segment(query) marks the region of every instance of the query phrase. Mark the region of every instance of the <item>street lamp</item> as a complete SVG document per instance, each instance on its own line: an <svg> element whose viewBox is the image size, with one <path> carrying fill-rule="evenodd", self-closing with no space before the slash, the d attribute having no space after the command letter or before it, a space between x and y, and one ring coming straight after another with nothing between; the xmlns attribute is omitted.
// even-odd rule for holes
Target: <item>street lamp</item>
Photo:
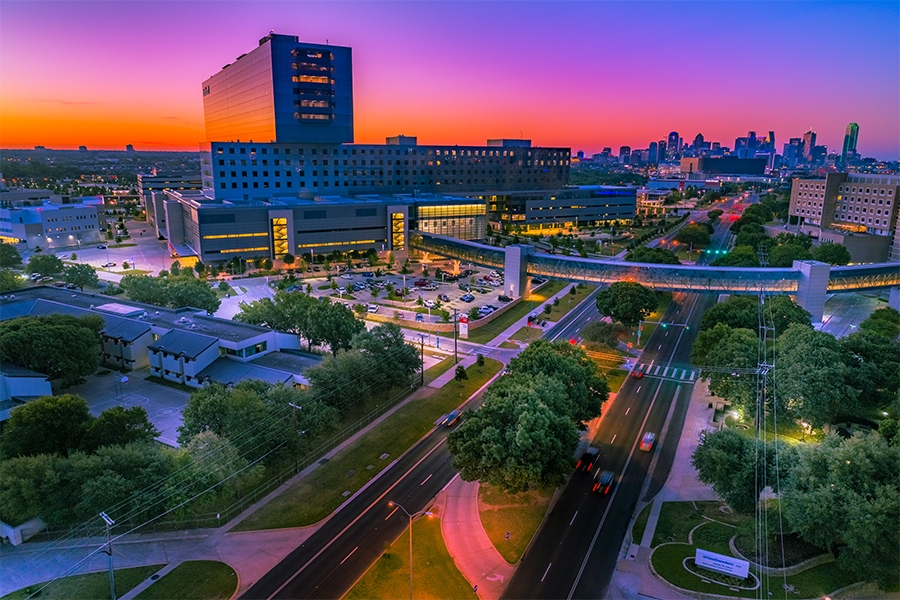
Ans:
<svg viewBox="0 0 900 600"><path fill-rule="evenodd" d="M409 574L409 594L410 600L413 600L413 547L412 528L414 519L421 516L427 516L430 518L434 516L432 512L424 510L411 514L404 507L397 503L392 501L388 503L390 507L396 507L406 514L409 520L409 561L410 565Z"/></svg>

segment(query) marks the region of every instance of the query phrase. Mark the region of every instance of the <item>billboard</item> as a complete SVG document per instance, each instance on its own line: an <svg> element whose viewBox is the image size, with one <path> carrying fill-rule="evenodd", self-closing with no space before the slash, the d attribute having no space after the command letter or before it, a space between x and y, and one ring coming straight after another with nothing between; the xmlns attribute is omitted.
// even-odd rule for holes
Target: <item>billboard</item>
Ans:
<svg viewBox="0 0 900 600"><path fill-rule="evenodd" d="M697 548L695 555L695 565L737 577L742 578L748 577L749 571L749 562L731 557L704 550Z"/></svg>

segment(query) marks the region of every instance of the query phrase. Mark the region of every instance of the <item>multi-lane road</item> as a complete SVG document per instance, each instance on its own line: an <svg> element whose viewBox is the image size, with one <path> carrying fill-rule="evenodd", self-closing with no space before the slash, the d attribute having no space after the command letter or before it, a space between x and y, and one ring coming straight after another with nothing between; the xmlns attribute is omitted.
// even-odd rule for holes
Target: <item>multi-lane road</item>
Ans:
<svg viewBox="0 0 900 600"><path fill-rule="evenodd" d="M674 455L689 396L689 382L649 375L626 381L613 404L607 407L597 437L601 451L601 466L615 471L619 481L610 496L593 495L588 474L575 473L545 522L505 594L511 598L600 597L607 586L626 527L654 457L658 461L648 494L662 486ZM409 524L404 512L389 505L392 500L412 513L424 510L456 474L446 443L447 428L437 427L354 496L299 547L249 589L242 598L341 598ZM690 331L683 327L657 328L649 339L641 362L655 364L689 363L690 345L704 307L715 300L711 297L681 294L665 311L663 321L691 325ZM574 339L583 326L599 317L589 300L544 335L551 339ZM662 432L673 402L675 406L666 434L649 453L636 450L638 438L644 431ZM714 243L722 244L728 238L725 229L715 235ZM480 402L477 394L470 403Z"/></svg>

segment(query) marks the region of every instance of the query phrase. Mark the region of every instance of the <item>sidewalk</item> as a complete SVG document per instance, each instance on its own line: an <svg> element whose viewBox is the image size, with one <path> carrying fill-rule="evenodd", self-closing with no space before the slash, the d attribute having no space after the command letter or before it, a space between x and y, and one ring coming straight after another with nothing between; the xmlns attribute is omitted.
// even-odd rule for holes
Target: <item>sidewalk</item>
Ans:
<svg viewBox="0 0 900 600"><path fill-rule="evenodd" d="M506 562L492 544L481 523L477 500L479 482L465 482L457 475L439 495L439 501L442 505L441 530L445 544L458 569L472 586L477 586L477 594L480 600L499 600L515 571L515 567Z"/></svg>
<svg viewBox="0 0 900 600"><path fill-rule="evenodd" d="M613 574L608 591L608 598L618 600L648 597L670 599L690 598L674 591L659 581L649 568L651 544L663 503L683 501L714 501L720 499L713 490L698 480L696 471L690 463L690 457L699 444L700 431L715 427L712 423L713 409L708 408L710 396L706 382L698 381L694 386L683 429L669 476L663 487L652 501L646 527L641 540L632 540L630 526L648 503L639 501L632 516L616 569Z"/></svg>

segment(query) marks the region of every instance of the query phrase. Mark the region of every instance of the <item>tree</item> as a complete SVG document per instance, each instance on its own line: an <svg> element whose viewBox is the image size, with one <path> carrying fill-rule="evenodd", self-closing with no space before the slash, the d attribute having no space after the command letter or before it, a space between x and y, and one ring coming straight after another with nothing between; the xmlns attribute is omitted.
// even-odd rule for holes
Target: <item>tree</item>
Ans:
<svg viewBox="0 0 900 600"><path fill-rule="evenodd" d="M0 292L10 291L21 288L23 285L23 279L19 274L9 269L0 269Z"/></svg>
<svg viewBox="0 0 900 600"><path fill-rule="evenodd" d="M680 229L675 236L675 238L679 243L688 244L692 244L696 246L705 245L709 243L710 239L710 234L705 227L698 224L691 224Z"/></svg>
<svg viewBox="0 0 900 600"><path fill-rule="evenodd" d="M746 513L753 513L762 490L761 481L774 482L786 478L791 460L791 450L783 443L770 443L757 447L755 441L732 429L724 429L706 434L691 457L692 466L697 469L699 481L709 485L736 511ZM776 464L781 470L780 474L776 470ZM780 456L776 463L776 451Z"/></svg>
<svg viewBox="0 0 900 600"><path fill-rule="evenodd" d="M103 325L102 317L94 315L78 318L67 315L58 314L38 317L22 317L0 322L0 359L45 374L51 379L61 379L61 386L66 387L82 382L85 376L95 371L99 365L99 333Z"/></svg>
<svg viewBox="0 0 900 600"><path fill-rule="evenodd" d="M625 260L630 262L649 263L679 265L680 261L672 251L662 248L648 248L644 246L639 246L626 254Z"/></svg>
<svg viewBox="0 0 900 600"><path fill-rule="evenodd" d="M178 308L190 306L202 309L211 314L217 311L221 303L215 292L206 282L191 278L189 279L171 281L166 288L167 304L174 308Z"/></svg>
<svg viewBox="0 0 900 600"><path fill-rule="evenodd" d="M609 393L608 385L604 377L598 374L596 363L588 358L584 350L579 347L563 342L549 342L545 340L536 340L508 363L507 371L515 380L528 376L538 379L554 379L562 383L566 388L565 401L554 408L569 418L574 425L581 427L583 422L593 419L600 414L603 403L608 399Z"/></svg>
<svg viewBox="0 0 900 600"><path fill-rule="evenodd" d="M321 299L314 307L311 323L314 330L311 336L320 342L325 342L330 348L333 355L339 351L349 349L354 336L366 329L364 323L356 318L352 311L337 303L332 303L326 299Z"/></svg>
<svg viewBox="0 0 900 600"><path fill-rule="evenodd" d="M847 384L846 367L841 360L840 346L832 335L796 324L790 326L778 340L776 346L777 367L774 375L778 393L778 400L789 410L814 428L833 422L835 417L855 413L858 407L858 391Z"/></svg>
<svg viewBox="0 0 900 600"><path fill-rule="evenodd" d="M897 392L900 388L900 342L896 341L896 335L893 339L863 328L861 323L860 330L840 339L838 343L840 347L842 361L847 367L845 374L847 384L859 391L860 408L864 411L877 409L890 404L897 396Z"/></svg>
<svg viewBox="0 0 900 600"><path fill-rule="evenodd" d="M582 338L587 344L600 344L613 349L618 347L619 338L627 332L627 328L619 323L608 323L604 321L594 321L580 331Z"/></svg>
<svg viewBox="0 0 900 600"><path fill-rule="evenodd" d="M748 246L737 246L730 252L712 261L711 266L732 267L759 267L759 262L756 249Z"/></svg>
<svg viewBox="0 0 900 600"><path fill-rule="evenodd" d="M851 261L851 256L846 247L840 244L829 242L825 242L812 249L812 258L815 260L828 263L832 265L846 265Z"/></svg>
<svg viewBox="0 0 900 600"><path fill-rule="evenodd" d="M477 320L481 317L481 313L480 313L478 308L476 307L472 307L468 312L467 316L468 316L469 320L473 321Z"/></svg>
<svg viewBox="0 0 900 600"><path fill-rule="evenodd" d="M455 370L455 374L454 379L458 381L468 380L468 375L464 366L458 365Z"/></svg>
<svg viewBox="0 0 900 600"><path fill-rule="evenodd" d="M160 277L152 277L145 275L126 275L121 280L120 285L132 300L142 303L151 304L158 306L165 306L168 300L168 296L166 288L168 284L167 279Z"/></svg>
<svg viewBox="0 0 900 600"><path fill-rule="evenodd" d="M392 322L374 327L368 331L363 331L354 336L350 346L360 351L367 358L370 381L373 389L384 390L386 395L391 388L411 385L413 376L417 374L421 365L418 350L406 342L401 328Z"/></svg>
<svg viewBox="0 0 900 600"><path fill-rule="evenodd" d="M601 314L621 323L627 326L635 326L658 308L658 299L653 291L635 282L615 282L605 289L600 291L597 296L596 303L598 309Z"/></svg>
<svg viewBox="0 0 900 600"><path fill-rule="evenodd" d="M485 365L485 358L483 354L479 353L476 356L476 362L477 366L482 367L486 366Z"/></svg>
<svg viewBox="0 0 900 600"><path fill-rule="evenodd" d="M0 242L0 268L4 269L17 268L22 265L22 259L20 254L16 248L12 245L4 242Z"/></svg>
<svg viewBox="0 0 900 600"><path fill-rule="evenodd" d="M533 378L524 383L505 383L502 395L495 396L491 387L485 394L483 407L476 411L467 411L465 421L448 437L448 446L453 456L453 466L465 481L480 481L513 493L535 489L551 489L562 484L572 470L573 456L578 443L578 436L569 416L556 412L552 407L564 404L565 388L559 381L546 380L540 391L529 385Z"/></svg>
<svg viewBox="0 0 900 600"><path fill-rule="evenodd" d="M693 345L692 362L697 366L725 368L729 371L723 372L712 370L704 371L702 377L709 382L709 389L713 394L731 402L741 408L742 412L751 416L756 415L756 402L757 374L745 371L757 368L759 341L753 330L738 328L734 329L719 322L713 328L701 331Z"/></svg>
<svg viewBox="0 0 900 600"><path fill-rule="evenodd" d="M835 434L828 435L820 444L798 445L796 462L788 479L782 502L785 519L793 531L806 541L835 554L838 566L852 571L865 581L874 578L883 590L896 590L900 582L900 543L896 531L900 516L900 487L897 476L897 466L900 462L900 447L889 445L880 434L872 433L843 440Z"/></svg>
<svg viewBox="0 0 900 600"><path fill-rule="evenodd" d="M710 221L714 221L720 217L723 213L723 211L719 209L714 209L707 212L707 217Z"/></svg>
<svg viewBox="0 0 900 600"><path fill-rule="evenodd" d="M200 278L203 278L205 273L206 273L207 269L206 265L202 262L198 260L194 265L193 269L197 273Z"/></svg>
<svg viewBox="0 0 900 600"><path fill-rule="evenodd" d="M37 273L47 276L54 276L63 272L64 266L63 262L53 254L35 254L30 259L26 267L26 272L30 274Z"/></svg>
<svg viewBox="0 0 900 600"><path fill-rule="evenodd" d="M150 421L144 408L140 406L131 407L127 409L120 406L115 406L103 411L97 418L90 422L82 448L90 452L94 451L103 446L118 445L125 445L130 443L141 442L151 443L160 433Z"/></svg>
<svg viewBox="0 0 900 600"><path fill-rule="evenodd" d="M358 405L364 403L374 395L379 374L371 371L370 358L357 349L347 351L341 351L334 355L328 356L319 364L305 372L309 385L310 396L325 405L341 411L352 405Z"/></svg>
<svg viewBox="0 0 900 600"><path fill-rule="evenodd" d="M809 260L813 257L808 250L799 244L788 244L784 245L778 245L768 251L768 258L769 266L774 267L790 267L795 260Z"/></svg>
<svg viewBox="0 0 900 600"><path fill-rule="evenodd" d="M710 329L720 322L732 328L742 328L758 332L759 324L759 300L753 296L732 295L724 302L720 302L706 312L701 319L701 330ZM810 326L811 314L798 305L788 296L770 296L765 299L764 312L768 322L774 325L776 337L782 334L790 325L795 324Z"/></svg>
<svg viewBox="0 0 900 600"><path fill-rule="evenodd" d="M900 333L900 312L890 307L884 307L876 310L866 319L859 326L860 331L868 332L895 341Z"/></svg>
<svg viewBox="0 0 900 600"><path fill-rule="evenodd" d="M172 275L178 277L182 272L182 268L180 262L176 260L171 265L169 270Z"/></svg>
<svg viewBox="0 0 900 600"><path fill-rule="evenodd" d="M293 254L287 253L282 257L282 261L283 261L285 265L293 265L295 262L296 258Z"/></svg>
<svg viewBox="0 0 900 600"><path fill-rule="evenodd" d="M33 456L39 454L54 454L65 457L80 448L89 428L92 417L89 412L87 402L79 396L72 394L65 394L57 396L47 396L36 399L12 410L2 438L0 442L5 456Z"/></svg>
<svg viewBox="0 0 900 600"><path fill-rule="evenodd" d="M81 291L84 291L85 286L97 287L99 284L99 279L97 273L90 265L84 264L78 264L74 265L69 265L64 268L63 278L66 283L72 284L78 286Z"/></svg>

